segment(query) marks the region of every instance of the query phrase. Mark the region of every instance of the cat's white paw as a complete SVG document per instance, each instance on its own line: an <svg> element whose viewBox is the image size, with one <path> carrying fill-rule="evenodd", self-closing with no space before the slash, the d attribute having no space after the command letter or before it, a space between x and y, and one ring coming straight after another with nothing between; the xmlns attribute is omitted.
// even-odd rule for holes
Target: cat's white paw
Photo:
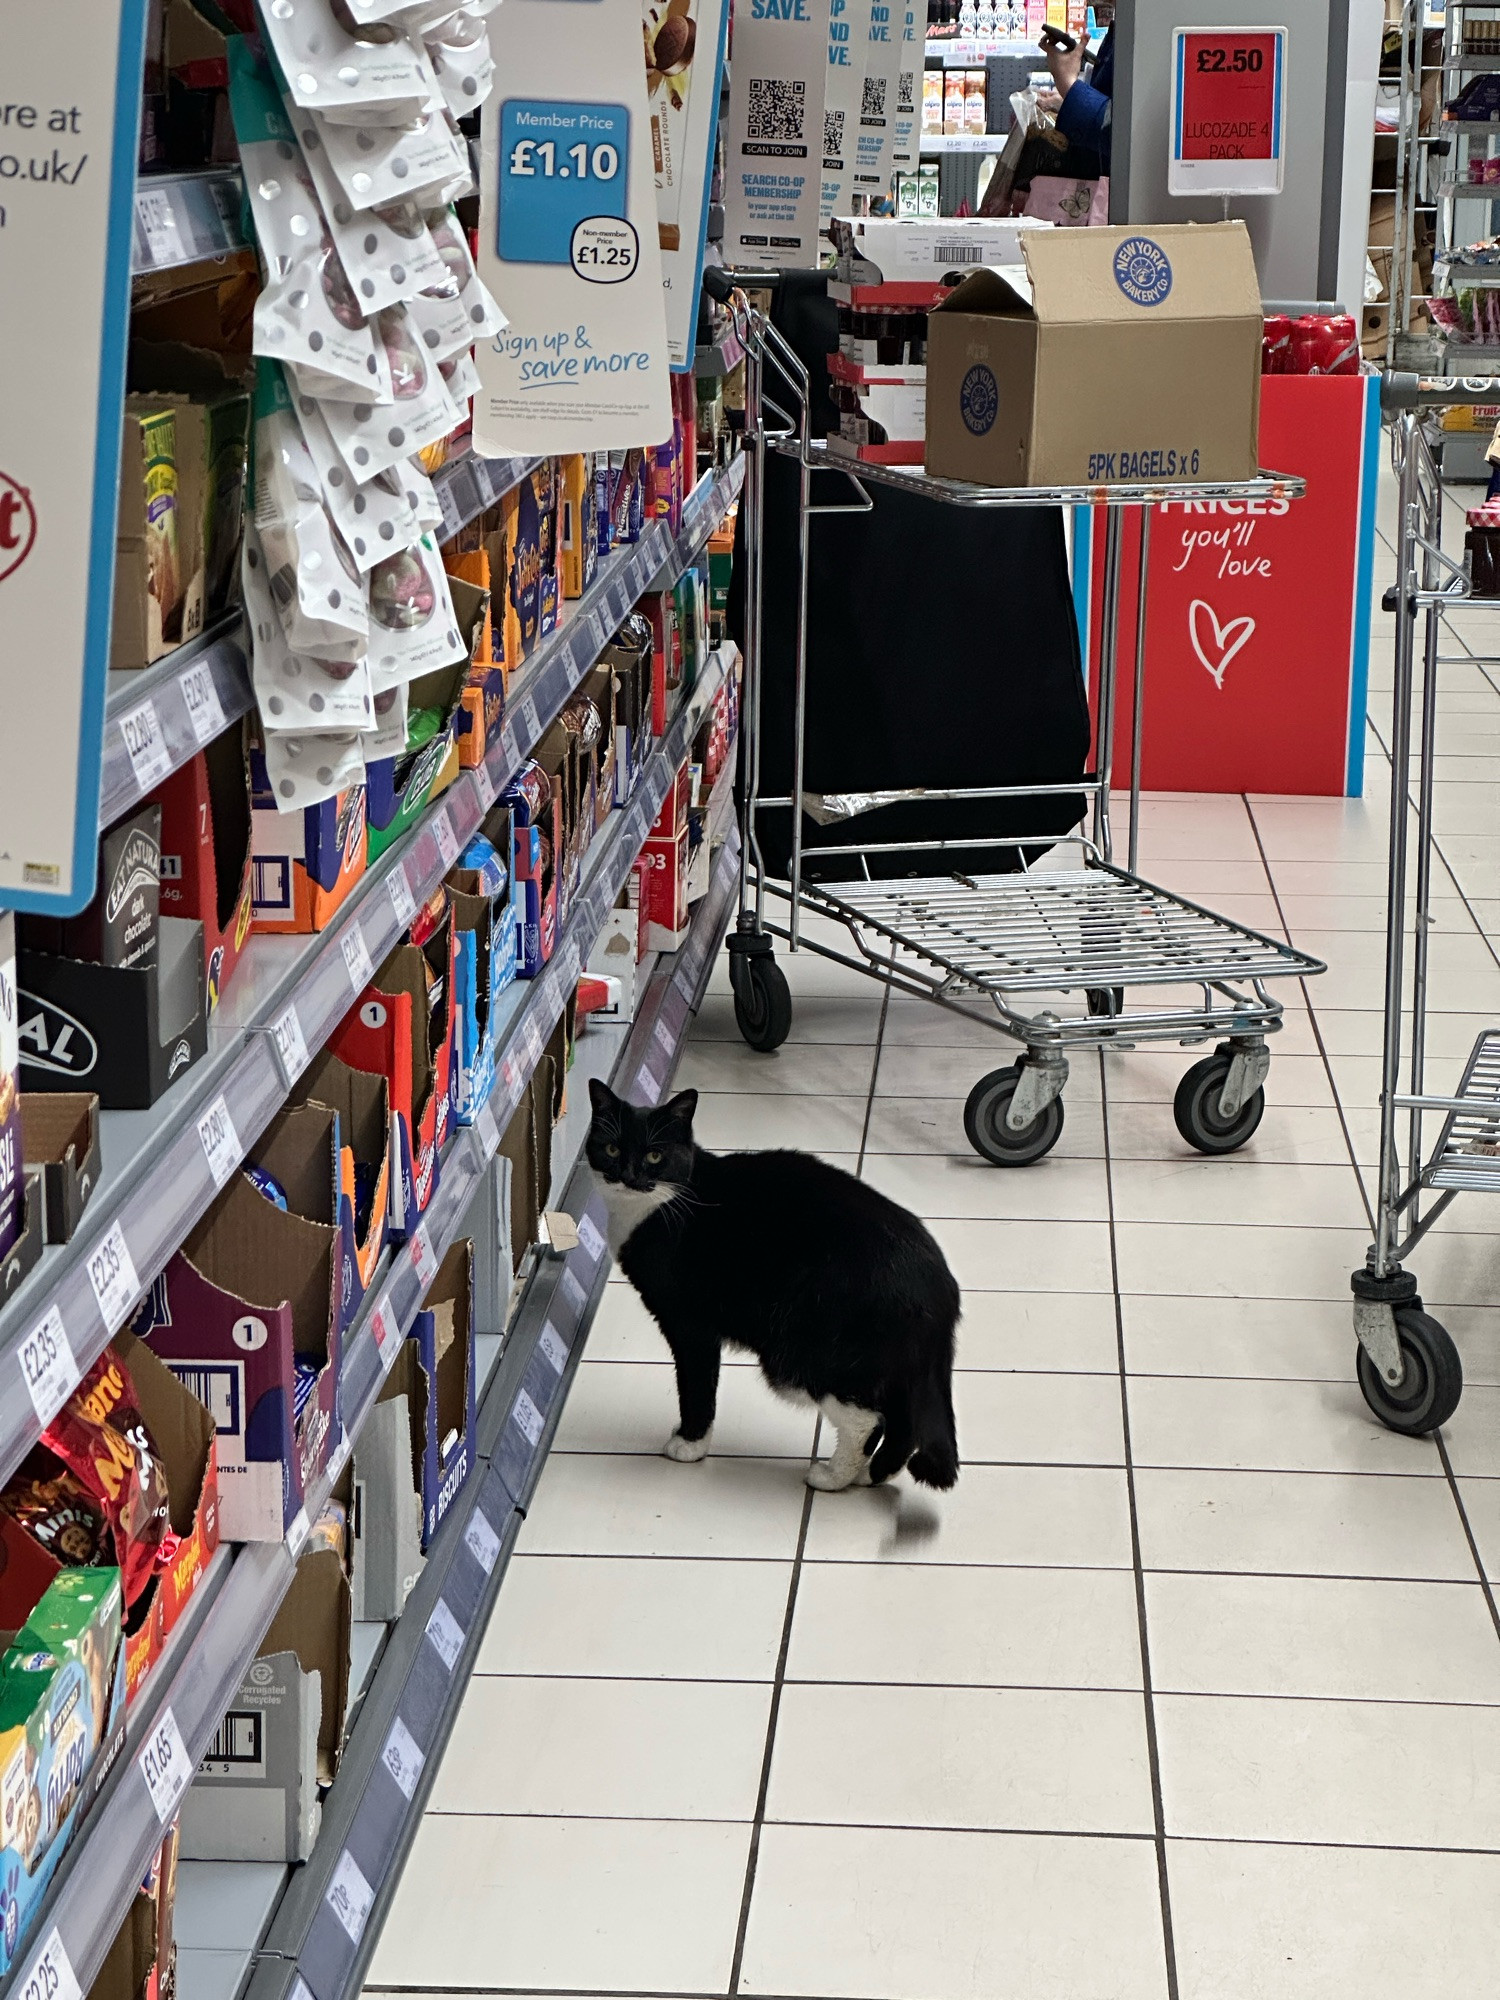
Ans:
<svg viewBox="0 0 1500 2000"><path fill-rule="evenodd" d="M847 1476L832 1460L820 1461L815 1462L808 1470L805 1483L814 1490L832 1492L844 1490L850 1485L859 1483L859 1475Z"/></svg>
<svg viewBox="0 0 1500 2000"><path fill-rule="evenodd" d="M677 1462L692 1463L701 1461L708 1454L711 1432L697 1440L685 1440L679 1432L674 1432L663 1447L663 1455Z"/></svg>

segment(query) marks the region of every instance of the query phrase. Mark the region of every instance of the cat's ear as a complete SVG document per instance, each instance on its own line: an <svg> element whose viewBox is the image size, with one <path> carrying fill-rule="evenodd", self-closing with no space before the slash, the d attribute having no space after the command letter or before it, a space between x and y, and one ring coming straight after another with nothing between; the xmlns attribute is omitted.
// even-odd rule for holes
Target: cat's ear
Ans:
<svg viewBox="0 0 1500 2000"><path fill-rule="evenodd" d="M659 1108L659 1117L664 1124L681 1129L685 1134L689 1134L698 1103L698 1092L694 1089L686 1089L678 1093Z"/></svg>
<svg viewBox="0 0 1500 2000"><path fill-rule="evenodd" d="M599 1078L590 1078L589 1087L592 1108L596 1116L618 1108L619 1101L606 1083Z"/></svg>

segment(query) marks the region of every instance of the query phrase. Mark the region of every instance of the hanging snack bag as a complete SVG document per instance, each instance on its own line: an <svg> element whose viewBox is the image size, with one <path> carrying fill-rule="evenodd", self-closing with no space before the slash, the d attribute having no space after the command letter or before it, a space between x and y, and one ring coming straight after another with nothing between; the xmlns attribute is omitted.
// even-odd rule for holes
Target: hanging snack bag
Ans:
<svg viewBox="0 0 1500 2000"><path fill-rule="evenodd" d="M269 588L291 651L350 665L364 656L368 639L368 619L362 578L342 543L323 504L321 484L278 370L264 364L257 372L257 420L255 430L255 501L253 514Z"/></svg>
<svg viewBox="0 0 1500 2000"><path fill-rule="evenodd" d="M337 449L320 405L313 397L297 396L297 416L311 458L322 485L323 498L339 534L363 574L384 556L411 545L425 532L425 517L430 510L422 489L431 490L431 482L414 460L400 461L366 482L354 481Z"/></svg>
<svg viewBox="0 0 1500 2000"><path fill-rule="evenodd" d="M100 1506L110 1526L128 1606L143 1592L159 1564L172 1556L178 1539L171 1531L167 1479L154 1442L141 1416L127 1371L111 1347L107 1347L87 1371L57 1417L42 1433L42 1440Z"/></svg>
<svg viewBox="0 0 1500 2000"><path fill-rule="evenodd" d="M315 120L306 113L293 117L308 172L317 191L324 218L362 310L367 314L408 298L441 278L442 261L428 230L424 215L416 203L407 198L378 208L358 208L343 189L328 160Z"/></svg>
<svg viewBox="0 0 1500 2000"><path fill-rule="evenodd" d="M463 414L467 415L469 401L483 388L471 348L465 348L437 365L451 396Z"/></svg>
<svg viewBox="0 0 1500 2000"><path fill-rule="evenodd" d="M253 526L247 526L242 580L246 614L253 637L251 653L252 684L266 731L365 731L374 728L374 705L366 662L332 663L291 652L271 596L266 564Z"/></svg>
<svg viewBox="0 0 1500 2000"><path fill-rule="evenodd" d="M304 128L310 116L325 158L342 192L357 212L386 206L419 196L432 185L457 180L469 184L468 150L444 110L430 110L399 126L336 125L313 111L298 121Z"/></svg>
<svg viewBox="0 0 1500 2000"><path fill-rule="evenodd" d="M414 547L379 564L370 576L370 664L372 683L377 693L400 682L468 659L468 647L459 630L446 573L436 547L428 537Z"/></svg>
<svg viewBox="0 0 1500 2000"><path fill-rule="evenodd" d="M289 812L333 798L364 782L363 735L265 731L263 746L268 780L278 811Z"/></svg>
<svg viewBox="0 0 1500 2000"><path fill-rule="evenodd" d="M406 307L427 352L439 361L480 339L487 339L508 325L506 317L477 274L464 234L451 210L437 207L427 212L427 226L446 268L443 283L426 289Z"/></svg>
<svg viewBox="0 0 1500 2000"><path fill-rule="evenodd" d="M422 116L436 82L424 50L396 22L375 20L360 0L272 0L259 10L263 29L297 106L346 123L399 126Z"/></svg>
<svg viewBox="0 0 1500 2000"><path fill-rule="evenodd" d="M376 729L365 738L363 749L367 767L378 760L403 757L408 747L408 695L406 683L399 683L375 696Z"/></svg>
<svg viewBox="0 0 1500 2000"><path fill-rule="evenodd" d="M394 401L386 403L323 403L322 412L335 445L350 475L361 483L445 437L457 426L462 416L433 360L424 356L405 307L391 307L377 316L376 325L388 362Z"/></svg>
<svg viewBox="0 0 1500 2000"><path fill-rule="evenodd" d="M485 20L461 10L424 32L424 43L449 111L455 118L465 116L483 104L491 92L495 72Z"/></svg>
<svg viewBox="0 0 1500 2000"><path fill-rule="evenodd" d="M230 100L255 230L266 272L266 283L254 305L254 353L318 370L320 376L345 385L339 394L388 395L381 354L324 223L314 186L269 73L243 36L230 39Z"/></svg>

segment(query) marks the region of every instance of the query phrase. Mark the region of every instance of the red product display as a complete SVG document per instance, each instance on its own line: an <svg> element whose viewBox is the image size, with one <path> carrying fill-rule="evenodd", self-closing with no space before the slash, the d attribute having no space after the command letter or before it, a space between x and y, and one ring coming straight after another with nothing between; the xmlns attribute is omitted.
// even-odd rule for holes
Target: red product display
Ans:
<svg viewBox="0 0 1500 2000"><path fill-rule="evenodd" d="M42 1434L43 1441L100 1505L111 1527L127 1606L143 1593L160 1563L170 1559L176 1540L171 1528L167 1479L159 1455L139 1410L127 1373L111 1349L107 1348L91 1366L59 1414Z"/></svg>
<svg viewBox="0 0 1500 2000"><path fill-rule="evenodd" d="M1292 320L1288 315L1276 314L1266 316L1264 324L1262 374L1285 374L1291 372L1291 348Z"/></svg>
<svg viewBox="0 0 1500 2000"><path fill-rule="evenodd" d="M1269 315L1264 322L1262 374L1331 375L1358 375L1362 369L1358 326L1350 314L1308 314L1292 320L1286 315Z"/></svg>
<svg viewBox="0 0 1500 2000"><path fill-rule="evenodd" d="M1146 641L1142 782L1146 789L1357 796L1362 788L1376 466L1379 446L1378 377L1271 378L1262 382L1259 449L1261 466L1307 479L1304 498L1170 503L1153 515ZM1126 518L1121 584L1123 630L1134 631L1137 517ZM1113 765L1118 778L1129 771L1132 706L1128 663L1121 678ZM1097 660L1102 588L1102 517L1092 521L1090 659Z"/></svg>

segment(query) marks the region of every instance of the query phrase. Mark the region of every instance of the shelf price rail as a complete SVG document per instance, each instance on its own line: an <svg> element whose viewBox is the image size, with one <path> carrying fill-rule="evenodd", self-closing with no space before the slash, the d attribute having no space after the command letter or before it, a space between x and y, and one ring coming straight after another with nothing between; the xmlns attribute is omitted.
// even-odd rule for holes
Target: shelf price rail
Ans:
<svg viewBox="0 0 1500 2000"><path fill-rule="evenodd" d="M142 1294L285 1101L293 1084L444 876L499 792L509 784L643 592L659 579L669 580L691 562L738 493L743 468L739 460L693 489L677 536L655 522L637 543L613 552L558 630L541 643L511 695L502 731L482 767L464 772L412 831L366 874L331 927L312 937L257 937L212 1021L207 1055L148 1111L107 1113L101 1121L104 1173L74 1240L47 1253L0 1314L0 1480L15 1469L84 1370L128 1319Z"/></svg>
<svg viewBox="0 0 1500 2000"><path fill-rule="evenodd" d="M339 1476L444 1256L461 1234L474 1193L498 1150L500 1126L513 1109L723 678L714 656L655 749L629 803L601 830L554 956L541 977L512 985L491 1098L473 1126L459 1128L444 1150L437 1194L413 1240L393 1250L346 1342L341 1377L345 1432L284 1541L221 1547L130 1712L124 1751L38 1915L32 1950L0 1992L24 2000L76 2000L96 1975L150 1860L290 1584L308 1530ZM544 1259L526 1290L479 1414L474 1468L393 1634L356 1724L312 1860L299 1871L276 1925L295 1924L300 1909L313 1958L337 1946L317 1917L331 1912L349 1954L357 1951L374 1891L392 1892L427 1794L416 1782L446 1741L468 1672L503 1568L561 1410L560 1384L606 1275L603 1210L579 1167L566 1185L564 1205L579 1218L580 1247L565 1260ZM739 861L730 839L677 962L654 977L617 1065L616 1079L656 1102L673 1066L728 917ZM351 1987L329 1986L322 1972L312 1990L322 2000ZM369 1754L373 1717L384 1716L377 1756ZM311 1909L306 1886L321 1883Z"/></svg>

